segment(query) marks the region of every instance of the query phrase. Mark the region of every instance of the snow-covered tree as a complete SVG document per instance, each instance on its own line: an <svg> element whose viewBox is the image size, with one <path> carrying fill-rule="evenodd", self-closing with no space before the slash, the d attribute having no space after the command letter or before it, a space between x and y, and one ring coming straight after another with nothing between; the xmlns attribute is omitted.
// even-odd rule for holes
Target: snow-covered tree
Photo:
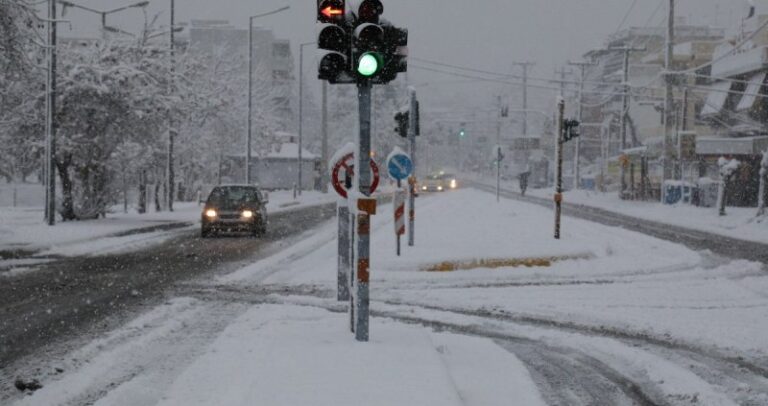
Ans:
<svg viewBox="0 0 768 406"><path fill-rule="evenodd" d="M37 65L42 54L42 40L36 29L40 21L35 14L36 10L32 2L25 0L0 0L0 176L8 181L24 179L39 167L41 133L34 123L36 95L40 93L44 84L44 73Z"/></svg>

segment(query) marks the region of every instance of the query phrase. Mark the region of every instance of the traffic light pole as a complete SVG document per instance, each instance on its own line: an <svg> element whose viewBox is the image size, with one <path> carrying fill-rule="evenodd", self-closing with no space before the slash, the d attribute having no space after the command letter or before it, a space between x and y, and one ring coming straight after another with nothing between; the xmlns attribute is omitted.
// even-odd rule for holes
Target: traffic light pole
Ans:
<svg viewBox="0 0 768 406"><path fill-rule="evenodd" d="M355 177L361 196L356 200L350 195L350 201L357 200L357 235L356 241L357 245L357 258L355 270L355 285L353 290L352 301L353 328L357 341L367 342L369 338L369 277L370 255L370 222L371 210L365 210L364 201L371 196L372 175L370 166L371 134L371 101L372 85L370 80L362 79L358 85L360 131L357 156L358 160L356 169L358 176Z"/></svg>
<svg viewBox="0 0 768 406"><path fill-rule="evenodd" d="M555 226L554 239L561 239L561 219L563 194L563 178L562 180L563 164L564 130L564 121L565 101L561 96L558 101L558 110L556 144L557 159L556 178L556 188L554 197L555 205Z"/></svg>
<svg viewBox="0 0 768 406"><path fill-rule="evenodd" d="M413 171L409 185L409 211L408 246L415 246L415 225L416 203L416 179L417 173L416 140L417 117L416 110L417 99L415 90L410 89L410 108L408 132L409 148L409 153L413 163Z"/></svg>

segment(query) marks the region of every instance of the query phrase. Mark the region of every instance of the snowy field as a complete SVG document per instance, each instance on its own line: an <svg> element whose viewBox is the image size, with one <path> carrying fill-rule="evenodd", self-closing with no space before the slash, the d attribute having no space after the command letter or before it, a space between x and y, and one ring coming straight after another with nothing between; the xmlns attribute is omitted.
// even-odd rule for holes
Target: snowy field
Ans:
<svg viewBox="0 0 768 406"><path fill-rule="evenodd" d="M561 354L577 365L599 365L607 374L633 383L657 405L768 405L768 380L758 372L768 364L768 277L762 264L728 260L624 230L565 217L562 241L552 239L553 214L544 207L506 200L499 205L491 194L468 189L420 198L415 248L404 247L403 257L396 257L391 206L383 206L373 221L371 303L373 313L370 343L357 343L349 332L345 304L335 301L336 261L335 221L328 222L301 241L268 258L212 281L202 281L186 296L173 299L115 331L61 359L48 360L47 370L59 367L66 372L46 375L42 389L18 401L16 405L241 405L520 405L567 404L577 390L547 385L541 371L547 368L546 358ZM469 268L450 272L426 272L446 262ZM485 268L488 264L525 263L544 265ZM566 368L562 379L580 379Z"/></svg>

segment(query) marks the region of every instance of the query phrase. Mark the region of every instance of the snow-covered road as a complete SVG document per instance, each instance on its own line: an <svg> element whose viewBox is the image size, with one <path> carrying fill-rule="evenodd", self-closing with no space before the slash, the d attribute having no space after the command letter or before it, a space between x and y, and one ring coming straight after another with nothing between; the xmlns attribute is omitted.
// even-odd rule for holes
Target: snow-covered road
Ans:
<svg viewBox="0 0 768 406"><path fill-rule="evenodd" d="M496 202L491 194L468 189L420 199L416 246L395 257L390 207L385 206L374 220L372 276L372 342L360 345L348 332L346 304L335 302L336 249L334 221L323 224L306 238L265 259L212 281L185 284L179 296L71 354L45 362L47 370L65 372L41 374L43 388L24 398L16 398L16 405L252 405L353 405L540 405L768 405L768 274L760 263L727 259L628 231L566 217L562 241L551 239L552 212L539 206L511 201ZM547 266L484 268L484 264L528 262ZM426 272L448 262L469 269L452 272Z"/></svg>

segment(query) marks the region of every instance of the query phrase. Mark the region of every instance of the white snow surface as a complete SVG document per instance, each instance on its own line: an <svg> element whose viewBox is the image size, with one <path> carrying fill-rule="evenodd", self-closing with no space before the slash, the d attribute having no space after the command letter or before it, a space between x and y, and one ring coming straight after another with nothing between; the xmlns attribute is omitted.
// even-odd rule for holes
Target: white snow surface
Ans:
<svg viewBox="0 0 768 406"><path fill-rule="evenodd" d="M757 208L727 207L727 216L719 216L717 208L696 207L689 204L663 205L659 202L624 201L619 198L617 193L580 190L576 191L566 191L563 199L567 202L598 208L638 218L674 225L749 241L762 242L768 241L768 223L765 218L756 217ZM554 193L551 189L529 189L526 194L533 196L551 199ZM517 182L503 182L503 189L518 191Z"/></svg>
<svg viewBox="0 0 768 406"><path fill-rule="evenodd" d="M728 260L628 231L564 217L562 241L552 239L552 210L507 199L497 204L493 195L470 189L420 197L417 208L416 247L404 247L403 257L395 256L392 206L381 206L372 226L371 308L388 315L434 320L583 351L627 377L654 384L668 399L695 400L703 405L735 405L737 396L747 396L723 385L712 385L691 365L611 335L647 337L710 353L751 359L767 357L768 279L761 264ZM56 405L96 396L98 406L135 405L361 405L545 405L529 371L517 357L489 338L434 332L422 326L401 324L389 318L371 318L371 343L357 343L349 331L345 305L326 295L269 294L270 305L246 302L175 299L68 358L88 356L90 361L43 382L45 387L17 405ZM334 293L336 284L336 221L330 221L285 250L210 283L212 292L247 291L254 288L311 286ZM579 256L537 268L474 269L442 273L426 272L422 269L442 261ZM746 394L753 400L768 400L768 394Z"/></svg>

